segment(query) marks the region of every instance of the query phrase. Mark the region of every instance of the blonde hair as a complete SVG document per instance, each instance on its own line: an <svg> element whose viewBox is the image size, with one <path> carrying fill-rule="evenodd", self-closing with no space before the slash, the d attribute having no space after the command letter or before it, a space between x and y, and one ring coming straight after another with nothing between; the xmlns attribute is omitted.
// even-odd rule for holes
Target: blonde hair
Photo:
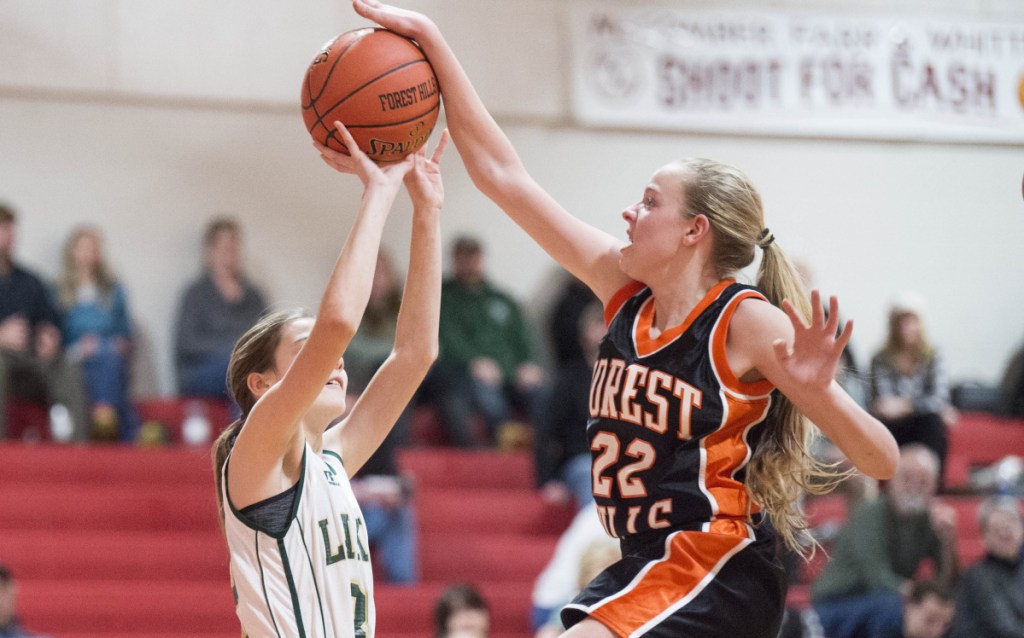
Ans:
<svg viewBox="0 0 1024 638"><path fill-rule="evenodd" d="M915 366L928 363L935 357L935 350L930 343L924 328L924 319L919 311L895 304L890 310L888 320L888 331L886 344L883 350L886 356L892 361L900 352L909 352ZM919 341L915 346L910 347L903 343L900 334L900 323L906 316L916 316L920 324L921 335Z"/></svg>
<svg viewBox="0 0 1024 638"><path fill-rule="evenodd" d="M98 247L102 247L102 236L99 230L92 226L84 225L78 227L72 231L65 243L62 252L61 272L57 282L58 298L62 308L70 308L76 305L78 284L74 256L75 247L79 240L85 237L92 237L96 242ZM98 257L92 274L99 289L101 297L105 299L113 289L116 279L104 258L102 250L98 250Z"/></svg>
<svg viewBox="0 0 1024 638"><path fill-rule="evenodd" d="M241 410L241 416L224 430L213 444L211 452L221 522L224 518L223 495L223 468L238 433L256 402L247 384L248 375L255 372L263 372L273 368L275 351L280 342L282 329L293 321L311 316L303 310L298 309L268 314L262 317L258 322L239 338L233 348L229 362L226 382L231 395Z"/></svg>
<svg viewBox="0 0 1024 638"><path fill-rule="evenodd" d="M710 261L716 275L722 278L732 275L753 262L756 246L764 249L755 284L772 304L779 307L786 298L806 321L811 315L810 302L798 271L766 227L760 195L745 175L733 167L709 159L691 158L675 162L672 166L683 170L684 214L692 216L704 214L711 224L713 243ZM746 470L746 485L754 500L759 504L786 545L802 555L808 545L812 554L817 544L807 531L808 527L801 503L802 493L822 494L830 491L848 475L835 465L818 461L811 453L812 442L820 433L781 393L774 402L764 426L764 434Z"/></svg>

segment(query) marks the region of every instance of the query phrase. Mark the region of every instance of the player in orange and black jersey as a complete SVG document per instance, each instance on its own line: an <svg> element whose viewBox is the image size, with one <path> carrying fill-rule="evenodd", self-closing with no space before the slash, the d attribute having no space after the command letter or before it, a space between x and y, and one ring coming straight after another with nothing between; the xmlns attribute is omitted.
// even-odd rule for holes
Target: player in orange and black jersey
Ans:
<svg viewBox="0 0 1024 638"><path fill-rule="evenodd" d="M606 529L621 539L623 558L597 576L562 614L569 637L655 636L775 638L782 616L784 589L772 539L777 532L790 548L799 549L805 522L797 500L803 490L819 491L831 473L807 452L813 421L867 475L882 479L893 476L898 458L897 444L882 424L862 410L832 379L852 324L838 334L838 302L832 298L827 322L816 291L808 301L793 267L765 225L760 196L747 178L731 166L705 159L678 160L659 169L644 188L642 198L623 212L629 243L574 218L531 178L503 132L491 118L437 27L421 14L384 5L376 0L354 0L356 12L418 42L435 70L444 97L448 128L475 185L539 243L557 261L592 289L605 306L609 328L594 375L588 431L593 460L593 487ZM753 261L758 246L763 250L756 290L734 284L732 278Z"/></svg>

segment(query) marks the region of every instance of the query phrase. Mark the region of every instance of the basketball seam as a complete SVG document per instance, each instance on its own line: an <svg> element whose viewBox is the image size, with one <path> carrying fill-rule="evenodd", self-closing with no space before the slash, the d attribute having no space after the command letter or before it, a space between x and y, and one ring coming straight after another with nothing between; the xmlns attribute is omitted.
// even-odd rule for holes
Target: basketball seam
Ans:
<svg viewBox="0 0 1024 638"><path fill-rule="evenodd" d="M303 111L311 107L316 114L315 104L323 94L336 67L345 54L347 54L358 42L374 31L371 31L355 39L346 46L338 55L331 65L330 69L325 77L318 95L314 98L309 84L310 78L308 73L306 77L307 92L309 99L309 106L302 105ZM336 43L338 38L334 38Z"/></svg>
<svg viewBox="0 0 1024 638"><path fill-rule="evenodd" d="M376 128L382 128L404 124L408 123L425 116L440 108L440 102L426 111L416 115L406 120L393 122L350 125L346 125L346 128L351 129Z"/></svg>
<svg viewBox="0 0 1024 638"><path fill-rule="evenodd" d="M333 130L322 123L326 115L368 86L381 79L395 72L416 64L428 63L425 58L408 62L393 68L382 74L369 80L349 93L327 109L323 115L318 114L318 118L310 128L311 132L318 124L329 130Z"/></svg>

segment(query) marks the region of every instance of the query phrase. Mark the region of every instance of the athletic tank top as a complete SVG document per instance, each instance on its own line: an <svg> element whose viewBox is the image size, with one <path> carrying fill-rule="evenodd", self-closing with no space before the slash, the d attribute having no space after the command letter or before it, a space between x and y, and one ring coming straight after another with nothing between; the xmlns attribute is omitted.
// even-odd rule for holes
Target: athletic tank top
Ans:
<svg viewBox="0 0 1024 638"><path fill-rule="evenodd" d="M740 301L749 298L765 299L757 289L726 279L715 285L682 323L651 339L654 305L651 290L636 282L618 292L604 309L608 332L600 346L589 398L588 438L592 455L593 492L603 526L610 535L621 538L663 529L706 529L712 520L726 518L747 521L760 509L750 499L744 483L745 470L760 437L760 426L770 414L773 386L768 382L742 383L729 368L726 357L726 337L729 323Z"/></svg>
<svg viewBox="0 0 1024 638"><path fill-rule="evenodd" d="M316 455L307 443L303 452L302 469L287 527L281 534L260 527L235 508L227 493L227 462L222 470L224 478L225 530L230 552L230 568L236 603L236 611L245 632L250 638L277 637L370 637L374 636L375 616L372 575L366 527L339 455L331 451Z"/></svg>

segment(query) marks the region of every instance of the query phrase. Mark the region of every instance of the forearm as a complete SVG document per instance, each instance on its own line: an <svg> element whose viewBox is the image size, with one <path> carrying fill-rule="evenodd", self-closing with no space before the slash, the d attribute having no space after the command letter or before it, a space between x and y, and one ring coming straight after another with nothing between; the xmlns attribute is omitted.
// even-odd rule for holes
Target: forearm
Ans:
<svg viewBox="0 0 1024 638"><path fill-rule="evenodd" d="M421 361L425 369L437 358L441 285L441 235L439 222L440 210L435 208L428 209L422 208L414 211L409 267L401 306L397 322L394 348L397 355Z"/></svg>
<svg viewBox="0 0 1024 638"><path fill-rule="evenodd" d="M826 436L835 443L857 469L867 475L884 481L892 477L899 455L898 446L888 429L879 421L866 412L836 383L832 382L825 392L811 397L790 397L805 416L818 426Z"/></svg>
<svg viewBox="0 0 1024 638"><path fill-rule="evenodd" d="M363 193L355 222L330 276L317 317L317 321L339 326L347 335L346 343L355 332L368 303L376 260L386 218L395 197L395 189L391 186L370 186Z"/></svg>

